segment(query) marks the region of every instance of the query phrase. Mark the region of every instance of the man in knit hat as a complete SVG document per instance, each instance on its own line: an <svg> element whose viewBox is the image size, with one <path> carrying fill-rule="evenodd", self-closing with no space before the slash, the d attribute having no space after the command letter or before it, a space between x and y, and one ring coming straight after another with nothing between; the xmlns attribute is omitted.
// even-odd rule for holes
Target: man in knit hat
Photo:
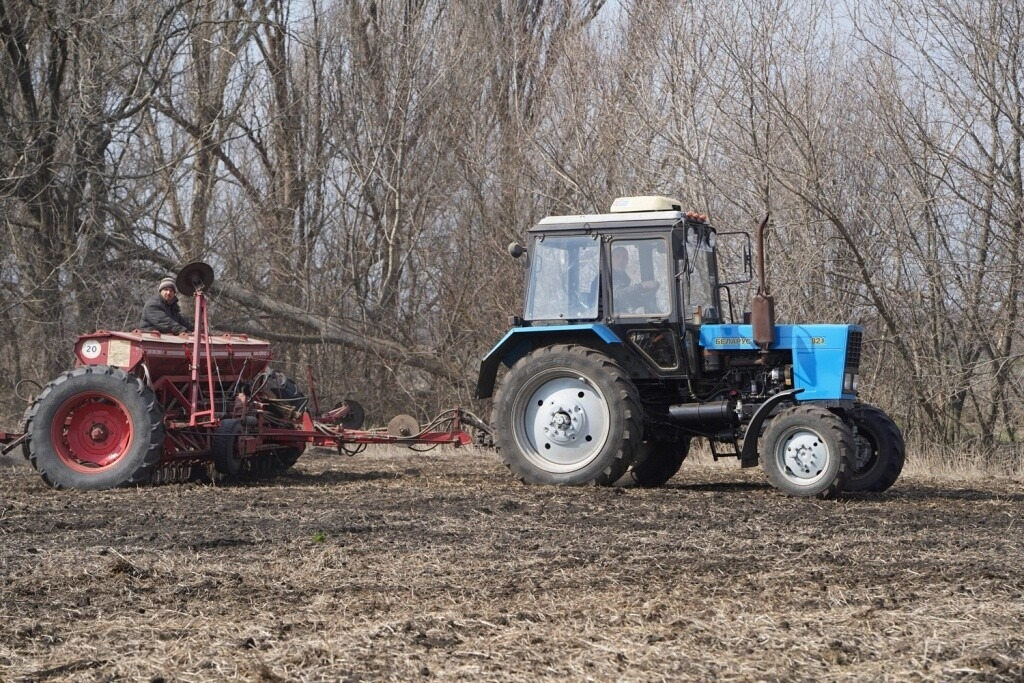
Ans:
<svg viewBox="0 0 1024 683"><path fill-rule="evenodd" d="M163 333L189 333L193 331L193 323L182 317L177 297L177 292L174 278L166 277L158 284L158 294L145 302L140 325L141 330L154 330Z"/></svg>

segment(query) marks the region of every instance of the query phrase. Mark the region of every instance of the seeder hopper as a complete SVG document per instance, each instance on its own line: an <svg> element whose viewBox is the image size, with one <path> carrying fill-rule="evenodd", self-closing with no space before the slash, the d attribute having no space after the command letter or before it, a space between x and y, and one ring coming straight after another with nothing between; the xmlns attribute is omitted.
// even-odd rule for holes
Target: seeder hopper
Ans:
<svg viewBox="0 0 1024 683"><path fill-rule="evenodd" d="M195 297L194 333L181 335L139 331L123 332L102 331L80 336L75 347L76 367L48 383L26 409L23 433L0 432L5 453L18 445L46 483L56 488L103 489L126 485L183 481L196 477L270 476L293 466L307 446L329 447L351 455L371 444L394 444L407 446L468 445L472 439L463 427L488 428L473 414L456 409L441 414L422 429L411 416L399 415L385 428L363 430L363 408L354 401L343 401L321 414L311 371L309 377L312 400L299 391L294 380L271 368L272 352L269 342L242 335L213 333L208 326L205 292L213 284L213 271L207 264L195 263L183 268L175 280L180 293Z"/></svg>

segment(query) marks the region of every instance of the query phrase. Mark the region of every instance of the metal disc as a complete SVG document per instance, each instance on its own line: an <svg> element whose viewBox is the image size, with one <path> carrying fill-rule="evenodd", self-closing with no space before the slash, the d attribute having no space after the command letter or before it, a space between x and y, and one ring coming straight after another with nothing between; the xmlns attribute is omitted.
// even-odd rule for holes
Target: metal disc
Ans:
<svg viewBox="0 0 1024 683"><path fill-rule="evenodd" d="M207 290L214 280L214 273L212 267L205 263L201 262L195 262L183 267L179 272L176 279L176 286L179 292L187 296L191 296L198 290Z"/></svg>
<svg viewBox="0 0 1024 683"><path fill-rule="evenodd" d="M347 405L349 409L348 414L340 420L339 424L344 428L353 430L359 429L363 426L365 418L365 410L358 402L352 399L345 399L333 406L335 410L342 407L343 405Z"/></svg>
<svg viewBox="0 0 1024 683"><path fill-rule="evenodd" d="M388 424L387 431L390 436L406 438L419 434L420 429L416 419L408 415L397 415Z"/></svg>

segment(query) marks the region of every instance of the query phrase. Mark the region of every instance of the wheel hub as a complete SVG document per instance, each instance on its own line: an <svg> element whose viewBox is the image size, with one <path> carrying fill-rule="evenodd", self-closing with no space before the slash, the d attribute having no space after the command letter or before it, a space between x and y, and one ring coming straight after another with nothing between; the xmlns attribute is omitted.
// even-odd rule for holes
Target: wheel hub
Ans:
<svg viewBox="0 0 1024 683"><path fill-rule="evenodd" d="M794 476L801 479L812 479L820 475L827 465L829 456L828 447L817 434L807 431L800 431L790 436L785 442L783 454L786 470Z"/></svg>
<svg viewBox="0 0 1024 683"><path fill-rule="evenodd" d="M858 433L855 438L857 446L856 454L855 473L861 473L866 471L871 464L875 457L875 450L873 444L866 438Z"/></svg>
<svg viewBox="0 0 1024 683"><path fill-rule="evenodd" d="M74 397L62 406L53 425L54 447L59 457L69 466L79 469L93 470L110 466L119 461L127 451L132 440L133 429L127 410L120 402L104 395L87 394Z"/></svg>
<svg viewBox="0 0 1024 683"><path fill-rule="evenodd" d="M103 424L94 424L90 430L89 435L93 442L101 442L106 440L109 434L109 432Z"/></svg>
<svg viewBox="0 0 1024 683"><path fill-rule="evenodd" d="M603 396L588 379L577 374L564 374L564 369L540 375L525 389L516 410L520 416L516 429L516 437L522 445L523 452L535 465L549 472L571 472L586 466L600 453L607 439L610 426L609 412Z"/></svg>
<svg viewBox="0 0 1024 683"><path fill-rule="evenodd" d="M581 406L576 404L571 406L561 405L552 407L549 412L550 416L549 424L544 427L544 433L553 441L564 444L569 443L576 439L585 431L586 415Z"/></svg>

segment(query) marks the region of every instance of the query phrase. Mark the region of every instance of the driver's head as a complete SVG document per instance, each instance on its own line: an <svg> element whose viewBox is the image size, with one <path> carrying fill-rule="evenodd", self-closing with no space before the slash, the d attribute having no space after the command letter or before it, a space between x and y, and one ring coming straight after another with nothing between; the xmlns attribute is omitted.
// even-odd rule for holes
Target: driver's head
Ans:
<svg viewBox="0 0 1024 683"><path fill-rule="evenodd" d="M159 294L164 301L169 303L176 298L176 285L174 279L168 277L163 279L160 283L158 287Z"/></svg>

